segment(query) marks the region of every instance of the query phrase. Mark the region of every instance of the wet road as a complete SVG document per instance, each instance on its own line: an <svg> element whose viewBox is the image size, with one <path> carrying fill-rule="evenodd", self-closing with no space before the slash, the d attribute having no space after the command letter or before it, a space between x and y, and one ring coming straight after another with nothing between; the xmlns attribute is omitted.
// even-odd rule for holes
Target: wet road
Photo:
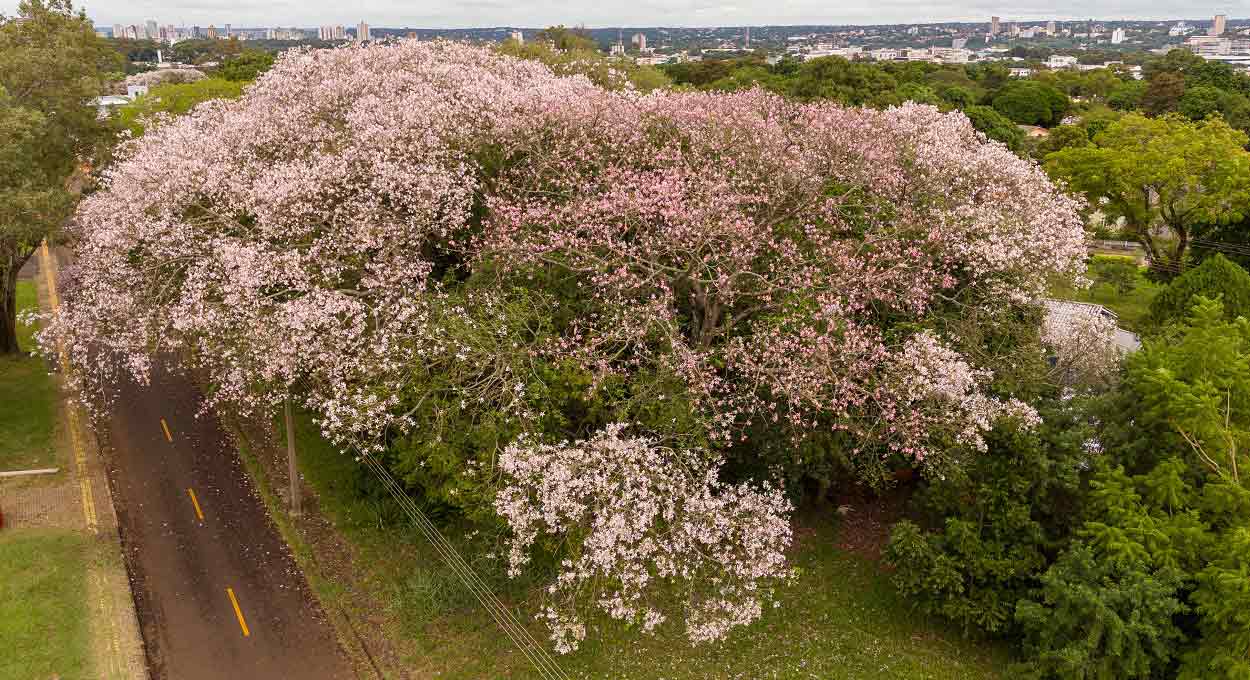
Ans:
<svg viewBox="0 0 1250 680"><path fill-rule="evenodd" d="M330 679L352 677L330 625L309 594L307 584L269 518L233 448L214 417L197 416L199 392L187 379L155 368L151 386L123 385L113 410L106 433L111 481L152 677L171 680Z"/></svg>

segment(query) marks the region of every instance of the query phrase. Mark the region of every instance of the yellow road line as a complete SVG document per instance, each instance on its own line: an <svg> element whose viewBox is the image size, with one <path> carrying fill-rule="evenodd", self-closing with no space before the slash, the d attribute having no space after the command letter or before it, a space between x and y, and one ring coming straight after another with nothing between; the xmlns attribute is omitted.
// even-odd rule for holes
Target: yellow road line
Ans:
<svg viewBox="0 0 1250 680"><path fill-rule="evenodd" d="M226 590L235 612L244 637L250 636L250 632L247 625L233 590L227 586Z"/></svg>
<svg viewBox="0 0 1250 680"><path fill-rule="evenodd" d="M172 437L171 432L164 418L161 418L160 421L162 427L167 441L172 443Z"/></svg>
<svg viewBox="0 0 1250 680"><path fill-rule="evenodd" d="M189 488L187 490L193 504L196 515L201 522L204 521L204 516L193 489Z"/></svg>
<svg viewBox="0 0 1250 680"><path fill-rule="evenodd" d="M90 531L94 534L98 534L98 525L96 511L87 466L85 448L82 442L77 411L73 403L66 403L65 408L67 416L71 442L74 453L75 465L79 480L84 517ZM46 240L41 244L40 255L40 264L44 273L50 308L54 312L59 309L59 298L54 270L54 264ZM63 344L58 342L58 358L63 375L68 375L69 371L68 357Z"/></svg>

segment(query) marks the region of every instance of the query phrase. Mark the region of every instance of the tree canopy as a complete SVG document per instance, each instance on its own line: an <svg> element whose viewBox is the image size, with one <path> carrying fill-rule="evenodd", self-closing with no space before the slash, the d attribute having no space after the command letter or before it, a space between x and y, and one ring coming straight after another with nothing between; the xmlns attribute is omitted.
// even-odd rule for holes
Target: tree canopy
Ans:
<svg viewBox="0 0 1250 680"><path fill-rule="evenodd" d="M1067 148L1046 157L1047 170L1087 196L1093 206L1127 222L1127 229L1143 244L1154 266L1163 272L1178 273L1185 268L1187 249L1197 227L1240 220L1250 203L1250 154L1245 149L1248 137L1218 118L1195 122L1174 115L1155 119L1132 113L1120 119L1095 136L1092 145ZM1156 239L1156 228L1167 228L1175 238L1170 248Z"/></svg>
<svg viewBox="0 0 1250 680"><path fill-rule="evenodd" d="M56 231L72 206L74 192L69 180L79 169L79 164L91 160L108 130L98 119L92 100L104 91L106 75L120 71L117 54L96 36L90 21L67 0L22 0L15 17L0 16L0 354L17 352L15 291L17 272L43 239Z"/></svg>

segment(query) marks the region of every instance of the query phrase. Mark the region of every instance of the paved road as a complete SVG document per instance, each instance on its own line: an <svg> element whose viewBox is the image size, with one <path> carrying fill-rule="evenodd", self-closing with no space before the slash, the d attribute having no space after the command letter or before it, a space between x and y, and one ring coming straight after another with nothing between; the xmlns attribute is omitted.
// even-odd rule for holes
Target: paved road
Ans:
<svg viewBox="0 0 1250 680"><path fill-rule="evenodd" d="M111 447L110 476L150 666L156 680L279 679L314 680L351 677L330 626L312 600L303 577L268 518L236 455L214 417L195 417L199 396L192 383L157 367L150 386L123 385L108 427L108 443Z"/></svg>

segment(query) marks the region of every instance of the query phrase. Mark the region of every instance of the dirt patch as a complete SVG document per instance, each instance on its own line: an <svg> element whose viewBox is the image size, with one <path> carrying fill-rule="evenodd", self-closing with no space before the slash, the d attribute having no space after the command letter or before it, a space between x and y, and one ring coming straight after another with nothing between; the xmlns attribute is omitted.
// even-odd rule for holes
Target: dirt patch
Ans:
<svg viewBox="0 0 1250 680"><path fill-rule="evenodd" d="M899 488L882 495L861 495L849 494L837 497L837 512L839 519L837 546L841 549L874 561L880 560L885 547L888 542L890 529L904 514L906 500L910 494L908 488Z"/></svg>

